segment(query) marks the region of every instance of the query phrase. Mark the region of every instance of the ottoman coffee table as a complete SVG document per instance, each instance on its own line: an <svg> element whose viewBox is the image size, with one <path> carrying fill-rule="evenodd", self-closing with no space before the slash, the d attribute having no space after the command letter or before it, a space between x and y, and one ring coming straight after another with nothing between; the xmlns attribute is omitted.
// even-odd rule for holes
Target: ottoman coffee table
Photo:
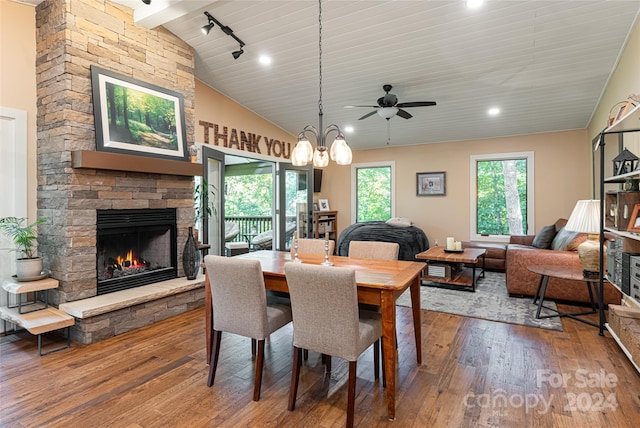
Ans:
<svg viewBox="0 0 640 428"><path fill-rule="evenodd" d="M427 273L420 280L429 282L430 284L447 288L452 288L475 292L476 282L479 277L484 277L484 261L486 250L481 248L467 248L457 251L449 251L440 245L429 249L416 255L416 259L425 260L427 264ZM481 267L477 267L480 257L482 260Z"/></svg>

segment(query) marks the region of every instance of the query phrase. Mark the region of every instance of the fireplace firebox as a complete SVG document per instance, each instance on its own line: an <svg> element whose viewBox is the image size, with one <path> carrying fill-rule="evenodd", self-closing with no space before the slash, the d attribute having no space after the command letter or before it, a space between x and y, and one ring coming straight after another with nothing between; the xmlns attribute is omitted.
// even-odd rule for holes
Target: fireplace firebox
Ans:
<svg viewBox="0 0 640 428"><path fill-rule="evenodd" d="M126 210L97 210L97 294L100 295L171 279L177 277L176 209L128 209Z"/></svg>

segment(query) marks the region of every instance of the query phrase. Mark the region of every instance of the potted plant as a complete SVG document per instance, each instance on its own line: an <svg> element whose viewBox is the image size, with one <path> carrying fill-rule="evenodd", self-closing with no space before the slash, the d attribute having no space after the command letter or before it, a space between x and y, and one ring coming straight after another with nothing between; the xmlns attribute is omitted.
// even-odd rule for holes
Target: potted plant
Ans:
<svg viewBox="0 0 640 428"><path fill-rule="evenodd" d="M216 193L216 187L212 184L210 185L204 177L200 184L195 184L194 193L195 219L197 230L202 230L204 225L202 223L205 216L209 218L217 215L217 211L215 207Z"/></svg>
<svg viewBox="0 0 640 428"><path fill-rule="evenodd" d="M26 224L27 218L7 217L0 219L0 230L13 241L15 248L11 251L17 251L20 255L16 261L16 274L17 278L35 278L40 276L43 270L43 261L42 257L36 256L35 247L37 236L37 226L46 221L46 218L41 218L30 224Z"/></svg>

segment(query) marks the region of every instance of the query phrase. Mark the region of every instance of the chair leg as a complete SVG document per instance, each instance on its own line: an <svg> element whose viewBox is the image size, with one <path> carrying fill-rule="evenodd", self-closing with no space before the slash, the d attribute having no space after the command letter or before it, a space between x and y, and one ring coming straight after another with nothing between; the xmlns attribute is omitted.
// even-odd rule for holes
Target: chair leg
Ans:
<svg viewBox="0 0 640 428"><path fill-rule="evenodd" d="M347 415L347 422L346 424L347 428L352 428L354 425L355 394L357 361L349 361L349 371L348 392Z"/></svg>
<svg viewBox="0 0 640 428"><path fill-rule="evenodd" d="M256 356L257 352L257 344L256 339L254 339L252 338L251 340L252 356Z"/></svg>
<svg viewBox="0 0 640 428"><path fill-rule="evenodd" d="M293 411L295 407L297 392L299 382L299 378L300 370L302 362L302 354L300 348L294 346L293 360L292 365L292 373L291 378L289 399L288 408L289 411Z"/></svg>
<svg viewBox="0 0 640 428"><path fill-rule="evenodd" d="M263 368L264 357L265 339L257 340L257 356L255 372L254 387L254 392L253 401L259 401L260 397Z"/></svg>
<svg viewBox="0 0 640 428"><path fill-rule="evenodd" d="M309 353L308 349L304 349L303 353L304 357L303 357L306 362L308 359Z"/></svg>
<svg viewBox="0 0 640 428"><path fill-rule="evenodd" d="M374 343L373 347L374 367L374 379L379 379L380 365L379 366L380 358L380 340L378 340Z"/></svg>
<svg viewBox="0 0 640 428"><path fill-rule="evenodd" d="M384 350L384 343L382 337L380 340L381 355L382 377L382 382L383 388L386 388L386 371L385 367Z"/></svg>
<svg viewBox="0 0 640 428"><path fill-rule="evenodd" d="M325 372L328 374L330 374L332 370L332 360L331 356L326 354L322 354L322 360L325 365Z"/></svg>
<svg viewBox="0 0 640 428"><path fill-rule="evenodd" d="M212 348L209 373L207 384L208 387L211 387L214 383L218 360L220 348L221 340L221 331L213 330L212 345L211 343Z"/></svg>

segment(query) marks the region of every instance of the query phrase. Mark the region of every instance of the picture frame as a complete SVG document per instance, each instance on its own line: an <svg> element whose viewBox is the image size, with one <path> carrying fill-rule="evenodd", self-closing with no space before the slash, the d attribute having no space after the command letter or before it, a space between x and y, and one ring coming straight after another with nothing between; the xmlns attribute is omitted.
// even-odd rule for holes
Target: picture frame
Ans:
<svg viewBox="0 0 640 428"><path fill-rule="evenodd" d="M187 150L184 102L182 94L91 65L91 79L96 138L96 150L110 152L186 161L190 161L190 155Z"/></svg>
<svg viewBox="0 0 640 428"><path fill-rule="evenodd" d="M315 211L319 211L319 204L317 203L313 203L313 210Z"/></svg>
<svg viewBox="0 0 640 428"><path fill-rule="evenodd" d="M446 196L446 172L422 172L416 174L416 196Z"/></svg>
<svg viewBox="0 0 640 428"><path fill-rule="evenodd" d="M640 212L640 204L635 204L627 227L627 231L630 232L636 233L640 233L640 220L639 216Z"/></svg>
<svg viewBox="0 0 640 428"><path fill-rule="evenodd" d="M330 211L330 208L328 199L319 199L318 202L319 207L319 211Z"/></svg>
<svg viewBox="0 0 640 428"><path fill-rule="evenodd" d="M623 117L631 110L632 104L629 102L624 102L619 108L619 109L615 116L614 123L621 119Z"/></svg>

